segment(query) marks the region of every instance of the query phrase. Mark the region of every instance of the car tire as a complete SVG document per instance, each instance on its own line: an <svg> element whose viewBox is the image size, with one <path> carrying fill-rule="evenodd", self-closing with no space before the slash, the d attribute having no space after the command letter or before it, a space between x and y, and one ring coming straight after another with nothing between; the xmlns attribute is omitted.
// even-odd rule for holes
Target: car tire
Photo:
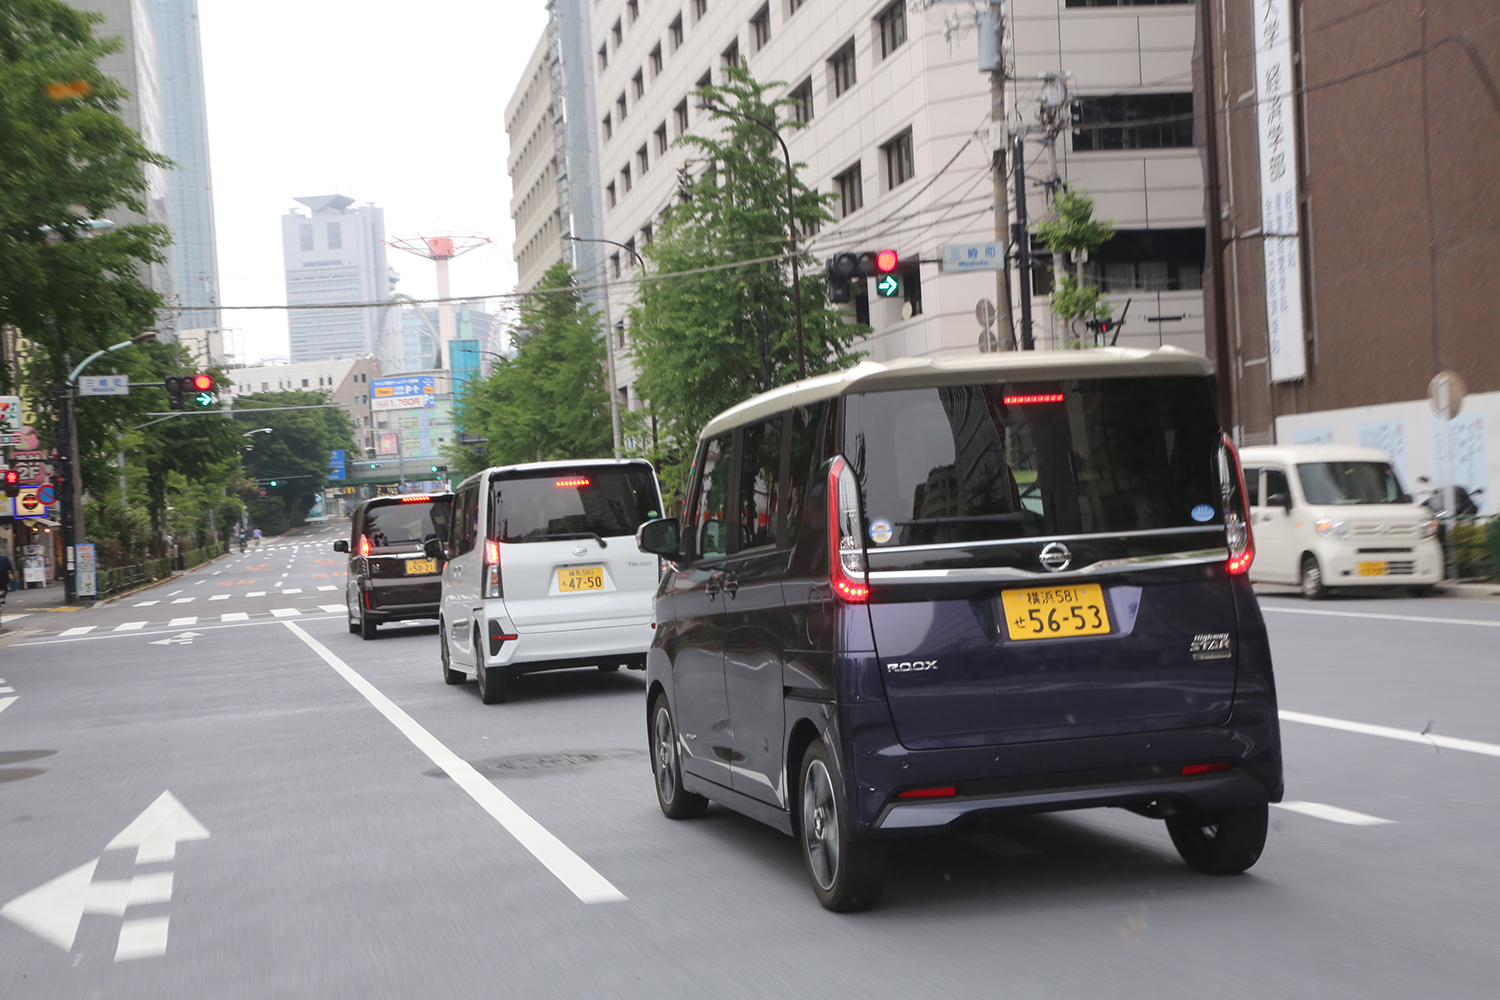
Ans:
<svg viewBox="0 0 1500 1000"><path fill-rule="evenodd" d="M1241 873L1255 864L1261 855L1266 840L1268 820L1268 806L1260 805L1207 812L1180 813L1166 818L1168 832L1179 854L1189 867L1200 873L1214 875L1229 875Z"/></svg>
<svg viewBox="0 0 1500 1000"><path fill-rule="evenodd" d="M351 618L348 622L348 626L350 634L359 634L361 630L358 622Z"/></svg>
<svg viewBox="0 0 1500 1000"><path fill-rule="evenodd" d="M1316 556L1309 554L1305 554L1302 561L1299 581L1304 596L1310 600L1319 600L1326 599L1330 592L1324 580L1321 568Z"/></svg>
<svg viewBox="0 0 1500 1000"><path fill-rule="evenodd" d="M348 612L348 625L350 634L360 634L360 627L357 613L358 605L357 601L350 601L346 590L346 608Z"/></svg>
<svg viewBox="0 0 1500 1000"><path fill-rule="evenodd" d="M362 639L368 641L378 638L377 624L369 619L365 615L361 614L359 621L359 632Z"/></svg>
<svg viewBox="0 0 1500 1000"><path fill-rule="evenodd" d="M509 676L508 667L504 665L488 667L484 664L485 651L480 633L476 632L473 639L474 657L474 667L482 704L496 704L506 701Z"/></svg>
<svg viewBox="0 0 1500 1000"><path fill-rule="evenodd" d="M658 694L652 705L648 738L650 742L651 762L659 805L664 815L671 819L688 819L702 817L707 811L708 799L701 795L683 789L675 726L666 694Z"/></svg>
<svg viewBox="0 0 1500 1000"><path fill-rule="evenodd" d="M834 777L836 771L827 747L820 739L807 746L801 764L797 788L800 813L797 832L812 888L819 901L826 909L836 912L853 912L867 909L877 903L885 881L887 852L885 843L852 837L850 818Z"/></svg>
<svg viewBox="0 0 1500 1000"><path fill-rule="evenodd" d="M452 668L449 646L447 639L446 627L440 620L440 659L443 681L449 685L456 685L463 684L467 678L465 673Z"/></svg>
<svg viewBox="0 0 1500 1000"><path fill-rule="evenodd" d="M598 669L600 672L609 673L617 672L620 668L620 663L610 663L608 664L599 664Z"/></svg>
<svg viewBox="0 0 1500 1000"><path fill-rule="evenodd" d="M1434 585L1428 584L1426 585L1418 585L1407 588L1408 595L1415 598L1427 598L1433 596L1436 589Z"/></svg>

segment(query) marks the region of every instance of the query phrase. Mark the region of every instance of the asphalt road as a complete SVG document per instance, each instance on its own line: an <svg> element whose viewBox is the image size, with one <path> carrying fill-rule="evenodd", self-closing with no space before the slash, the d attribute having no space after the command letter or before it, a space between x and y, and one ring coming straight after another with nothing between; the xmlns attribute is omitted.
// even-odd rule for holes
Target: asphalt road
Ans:
<svg viewBox="0 0 1500 1000"><path fill-rule="evenodd" d="M1178 860L1162 824L1113 809L1009 820L964 835L904 843L878 910L837 917L816 905L792 839L717 808L702 820L672 823L658 813L646 756L642 675L575 670L527 679L506 705L483 706L472 683L455 689L440 682L434 627L387 628L374 643L348 633L342 609L343 561L329 547L344 528L308 529L100 608L11 619L0 652L0 992L0 998L773 997L1494 997L1500 977L1500 603L1454 600L1265 598L1284 710L1289 809L1275 809L1264 859L1243 877L1196 876Z"/></svg>

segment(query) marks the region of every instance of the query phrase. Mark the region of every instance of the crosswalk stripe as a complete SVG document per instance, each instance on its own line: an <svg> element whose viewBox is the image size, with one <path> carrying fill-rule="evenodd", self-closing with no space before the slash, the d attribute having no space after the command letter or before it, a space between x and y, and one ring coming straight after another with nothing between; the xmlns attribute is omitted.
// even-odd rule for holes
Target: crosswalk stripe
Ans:
<svg viewBox="0 0 1500 1000"><path fill-rule="evenodd" d="M215 595L208 598L209 601L217 601L228 600L231 595L225 594L218 594L220 595Z"/></svg>
<svg viewBox="0 0 1500 1000"><path fill-rule="evenodd" d="M118 632L138 630L143 628L149 623L145 621L139 621L137 622L127 622L119 625L112 631Z"/></svg>
<svg viewBox="0 0 1500 1000"><path fill-rule="evenodd" d="M29 613L16 613L14 614L8 614L0 615L0 623L16 620L27 617Z"/></svg>
<svg viewBox="0 0 1500 1000"><path fill-rule="evenodd" d="M316 588L320 591L332 591L338 589L334 586L330 585L323 585Z"/></svg>
<svg viewBox="0 0 1500 1000"><path fill-rule="evenodd" d="M301 612L297 609L293 608L285 608L281 609L273 609L270 613L277 618L285 617L300 616Z"/></svg>
<svg viewBox="0 0 1500 1000"><path fill-rule="evenodd" d="M267 593L263 591L257 592L251 592L244 595L248 598L263 597Z"/></svg>
<svg viewBox="0 0 1500 1000"><path fill-rule="evenodd" d="M94 630L97 626L89 626L73 627L59 633L59 637L66 637L71 636L84 635Z"/></svg>
<svg viewBox="0 0 1500 1000"><path fill-rule="evenodd" d="M192 626L196 624L198 620L196 616L174 618L168 623L168 627Z"/></svg>
<svg viewBox="0 0 1500 1000"><path fill-rule="evenodd" d="M178 598L170 603L175 604L181 604L190 603L196 599L193 597L186 597L182 598Z"/></svg>
<svg viewBox="0 0 1500 1000"><path fill-rule="evenodd" d="M221 621L227 622L232 621L243 621L248 620L250 614L243 612L235 612L221 614Z"/></svg>
<svg viewBox="0 0 1500 1000"><path fill-rule="evenodd" d="M155 605L161 602L158 600L146 600L148 601L139 602L133 605L135 607L146 607Z"/></svg>
<svg viewBox="0 0 1500 1000"><path fill-rule="evenodd" d="M1325 820L1349 825L1368 826L1394 824L1394 821L1322 803L1292 800L1271 804L1275 807Z"/></svg>
<svg viewBox="0 0 1500 1000"><path fill-rule="evenodd" d="M341 605L328 605L320 605L321 610L328 613L338 613L347 610Z"/></svg>
<svg viewBox="0 0 1500 1000"><path fill-rule="evenodd" d="M281 591L281 593L286 594L300 594L303 590L300 588L288 588Z"/></svg>

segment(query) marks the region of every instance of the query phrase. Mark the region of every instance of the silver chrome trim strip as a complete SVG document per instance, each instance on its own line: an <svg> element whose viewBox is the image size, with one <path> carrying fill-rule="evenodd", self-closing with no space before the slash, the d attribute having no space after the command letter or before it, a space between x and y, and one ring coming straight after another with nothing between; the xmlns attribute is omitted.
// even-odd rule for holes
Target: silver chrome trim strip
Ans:
<svg viewBox="0 0 1500 1000"><path fill-rule="evenodd" d="M870 584L928 583L936 581L1067 581L1126 569L1147 568L1174 568L1209 564L1226 560L1228 556L1227 547L1104 560L1082 568L1064 572L1030 571L1012 567L986 567L919 570L889 570L868 572Z"/></svg>
<svg viewBox="0 0 1500 1000"><path fill-rule="evenodd" d="M1159 529L1145 529L1125 532L1103 533L1084 533L1050 536L1037 536L1009 539L999 539L965 542L902 546L866 546L866 553L907 552L1010 545L1027 543L1044 544L1055 541L1067 542L1092 541L1108 539L1164 536L1211 531L1224 532L1223 524L1205 524L1207 525Z"/></svg>

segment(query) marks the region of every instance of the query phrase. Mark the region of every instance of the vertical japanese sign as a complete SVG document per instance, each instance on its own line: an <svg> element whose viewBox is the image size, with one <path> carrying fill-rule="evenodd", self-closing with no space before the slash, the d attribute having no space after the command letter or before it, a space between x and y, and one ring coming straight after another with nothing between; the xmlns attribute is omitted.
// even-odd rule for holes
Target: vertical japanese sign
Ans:
<svg viewBox="0 0 1500 1000"><path fill-rule="evenodd" d="M80 597L93 597L97 595L96 571L97 567L95 545L91 543L79 543L75 548L76 594Z"/></svg>
<svg viewBox="0 0 1500 1000"><path fill-rule="evenodd" d="M1270 374L1273 382L1293 381L1305 377L1306 363L1299 242L1299 209L1297 197L1297 159L1294 108L1294 81L1290 32L1290 0L1256 0L1256 60L1262 215Z"/></svg>

